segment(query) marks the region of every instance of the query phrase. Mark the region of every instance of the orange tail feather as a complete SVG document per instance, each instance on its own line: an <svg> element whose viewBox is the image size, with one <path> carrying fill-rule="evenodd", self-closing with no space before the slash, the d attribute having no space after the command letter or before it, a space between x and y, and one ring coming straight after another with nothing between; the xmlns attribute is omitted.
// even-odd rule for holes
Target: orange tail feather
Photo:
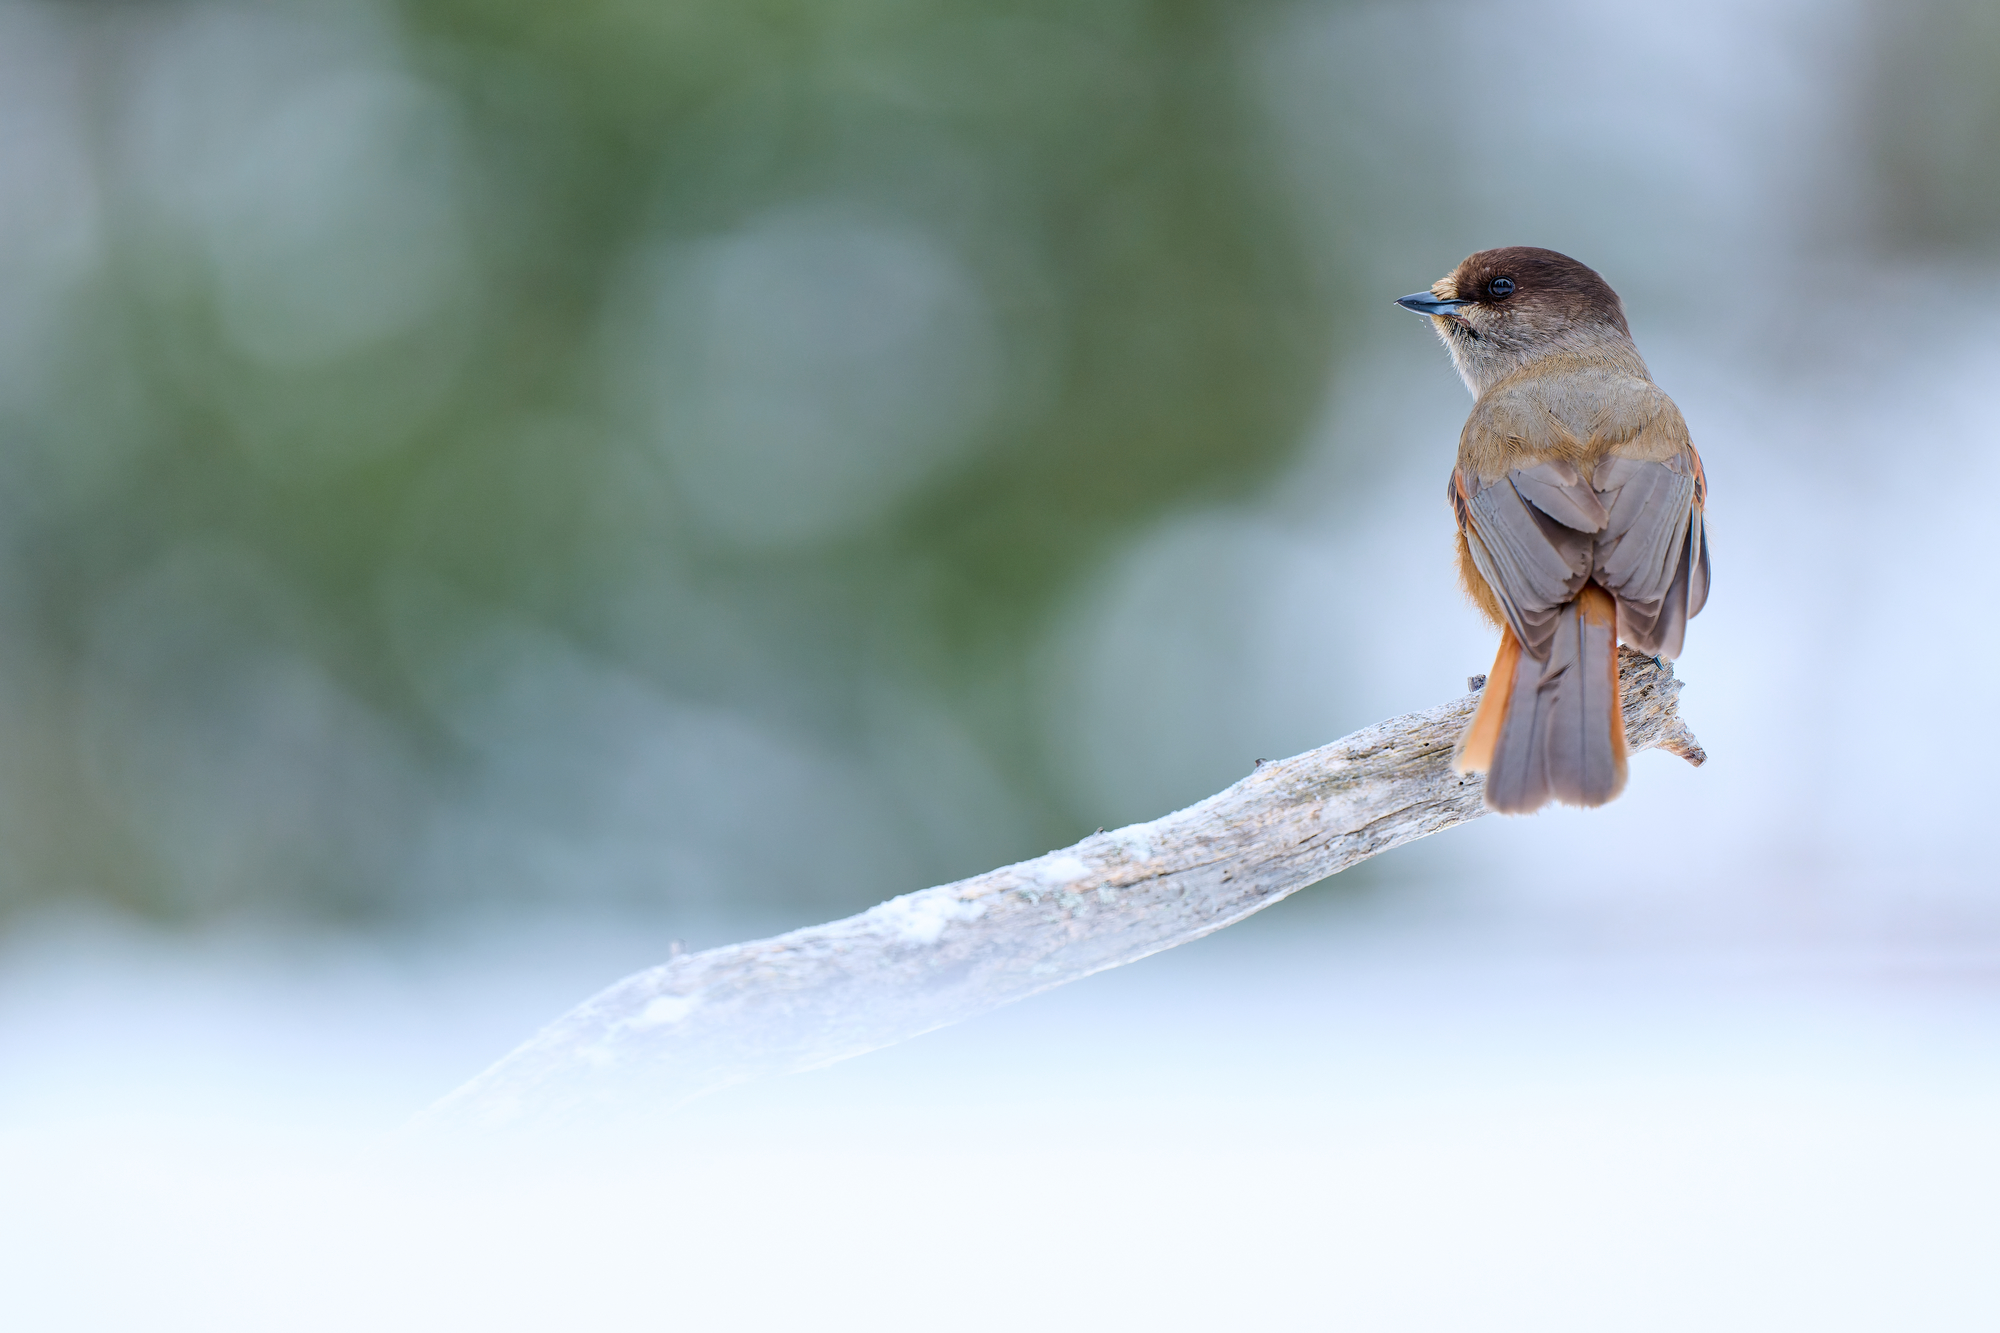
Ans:
<svg viewBox="0 0 2000 1333"><path fill-rule="evenodd" d="M1613 798L1622 790L1627 778L1628 755L1623 716L1617 640L1617 615L1616 602L1609 593L1594 583L1587 583L1578 596L1579 615L1587 623L1594 624L1608 645L1608 654L1604 663L1609 701L1611 748L1615 774L1614 784L1605 799Z"/></svg>
<svg viewBox="0 0 2000 1333"><path fill-rule="evenodd" d="M1462 774L1487 771L1491 767L1494 750L1503 730L1522 654L1520 642L1510 628L1503 628L1502 638L1494 663L1483 688L1480 703L1472 721L1456 746L1453 761L1453 771Z"/></svg>
<svg viewBox="0 0 2000 1333"><path fill-rule="evenodd" d="M1616 797L1626 782L1627 759L1618 674L1616 602L1604 589L1587 582L1551 628L1546 661L1529 656L1511 629L1506 629L1478 709L1455 750L1453 766L1458 773L1485 772L1485 802L1489 808L1506 813L1530 813L1553 799L1570 805L1596 806Z"/></svg>

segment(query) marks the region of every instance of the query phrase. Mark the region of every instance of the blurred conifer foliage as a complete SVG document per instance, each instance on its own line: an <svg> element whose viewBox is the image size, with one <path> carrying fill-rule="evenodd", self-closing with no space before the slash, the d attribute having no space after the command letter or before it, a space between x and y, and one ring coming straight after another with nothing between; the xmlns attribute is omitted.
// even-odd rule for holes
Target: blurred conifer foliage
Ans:
<svg viewBox="0 0 2000 1333"><path fill-rule="evenodd" d="M1038 741L1027 663L1059 600L1113 547L1159 515L1257 488L1295 448L1324 384L1336 300L1296 234L1240 53L1244 0L1091 0L953 5L887 0L406 0L401 4L0 5L0 507L0 729L0 905L91 898L178 920L252 911L372 920L498 903L569 901L712 908L753 901L813 917L1055 845L1097 821L1063 806Z"/></svg>
<svg viewBox="0 0 2000 1333"><path fill-rule="evenodd" d="M1874 53L1864 113L1864 176L1874 187L1864 195L1878 237L1895 249L1938 255L1988 248L2000 239L2000 9L1987 0L1928 0L1918 4L1874 6L1870 11L1869 49Z"/></svg>

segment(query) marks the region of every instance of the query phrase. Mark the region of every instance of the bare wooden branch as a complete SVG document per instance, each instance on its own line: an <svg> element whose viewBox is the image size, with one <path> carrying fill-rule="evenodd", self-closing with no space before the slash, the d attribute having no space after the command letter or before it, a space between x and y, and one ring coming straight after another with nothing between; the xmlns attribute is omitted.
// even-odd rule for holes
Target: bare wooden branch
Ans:
<svg viewBox="0 0 2000 1333"><path fill-rule="evenodd" d="M854 917L766 939L681 956L625 979L579 1006L423 1114L416 1128L455 1130L540 1125L610 1112L657 1114L705 1093L760 1076L826 1066L1206 935L1371 856L1481 815L1481 778L1453 774L1449 756L1478 699L1473 693L1439 708L1392 719L1291 759L1261 762L1247 778L1197 804L1149 823L1094 834L1071 847L964 880L898 897ZM1679 684L1668 664L1625 650L1621 663L1627 741L1634 751L1659 747L1699 765L1706 756L1676 713Z"/></svg>

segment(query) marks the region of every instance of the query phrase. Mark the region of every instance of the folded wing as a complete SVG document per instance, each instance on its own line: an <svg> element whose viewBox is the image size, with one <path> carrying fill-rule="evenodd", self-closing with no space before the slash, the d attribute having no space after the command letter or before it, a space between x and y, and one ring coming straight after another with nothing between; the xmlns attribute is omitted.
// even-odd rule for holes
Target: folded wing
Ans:
<svg viewBox="0 0 2000 1333"><path fill-rule="evenodd" d="M1686 623L1705 604L1710 576L1704 519L1705 485L1698 456L1690 447L1660 463L1614 456L1597 467L1592 486L1608 511L1608 520L1597 540L1592 579L1616 597L1620 637L1636 649L1656 656L1677 657L1682 649Z"/></svg>
<svg viewBox="0 0 2000 1333"><path fill-rule="evenodd" d="M1451 497L1474 564L1497 598L1509 624L1529 656L1545 662L1558 613L1589 581L1601 586L1616 600L1619 637L1640 651L1673 658L1681 651L1687 619L1703 608L1709 584L1709 564L1704 521L1705 486L1698 457L1691 446L1661 462L1612 455L1587 479L1569 463L1553 461L1510 472L1496 482L1484 483L1461 467L1452 477Z"/></svg>

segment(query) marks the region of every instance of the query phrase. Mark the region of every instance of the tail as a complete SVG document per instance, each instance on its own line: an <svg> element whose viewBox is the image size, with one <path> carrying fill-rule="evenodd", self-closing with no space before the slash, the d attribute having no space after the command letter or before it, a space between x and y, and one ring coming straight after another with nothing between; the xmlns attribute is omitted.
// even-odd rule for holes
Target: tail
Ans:
<svg viewBox="0 0 2000 1333"><path fill-rule="evenodd" d="M1506 629L1478 709L1454 754L1454 769L1461 773L1486 772L1485 801L1489 808L1502 813L1532 813L1552 799L1577 806L1600 806L1620 793L1626 780L1627 760L1618 677L1616 607L1611 595L1590 582L1560 612L1545 664L1526 654L1512 629Z"/></svg>

